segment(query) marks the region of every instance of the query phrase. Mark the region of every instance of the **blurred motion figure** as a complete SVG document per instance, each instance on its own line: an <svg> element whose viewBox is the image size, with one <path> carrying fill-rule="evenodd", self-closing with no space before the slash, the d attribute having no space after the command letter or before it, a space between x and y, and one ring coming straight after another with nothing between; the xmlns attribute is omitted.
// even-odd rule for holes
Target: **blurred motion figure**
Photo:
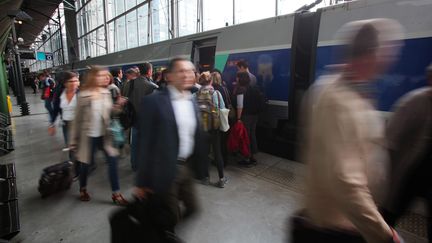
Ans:
<svg viewBox="0 0 432 243"><path fill-rule="evenodd" d="M342 27L339 33L343 44L344 64L340 65L340 70L334 73L323 76L311 87L305 101L305 120L306 130L305 137L306 141L302 157L307 165L307 177L305 202L306 206L304 216L311 226L307 230L302 232L300 228L305 226L294 225L293 233L294 242L399 242L398 235L384 220L378 210L369 183L375 178L370 178L369 170L375 170L370 167L371 154L383 137L383 126L373 106L370 84L378 75L383 73L396 58L400 45L399 41L402 36L402 27L395 21L388 19L373 19L351 22Z"/></svg>

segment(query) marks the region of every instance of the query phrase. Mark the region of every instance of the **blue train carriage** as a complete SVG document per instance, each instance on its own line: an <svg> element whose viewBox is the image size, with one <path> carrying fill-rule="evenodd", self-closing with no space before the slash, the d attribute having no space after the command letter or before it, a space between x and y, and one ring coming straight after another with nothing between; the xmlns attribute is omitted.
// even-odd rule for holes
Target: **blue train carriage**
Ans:
<svg viewBox="0 0 432 243"><path fill-rule="evenodd" d="M432 10L432 1L410 0L411 1L402 0L379 0L371 1L361 0L325 8L321 9L321 19L318 42L318 47L316 57L316 76L326 72L326 66L337 62L336 58L331 51L339 44L334 41L334 36L337 30L344 24L350 21L374 18L390 18L399 21L405 29L404 45L401 50L400 59L383 75L379 77L375 83L377 92L376 96L377 100L377 109L385 114L390 111L397 100L406 93L412 90L426 85L425 69L432 61L432 16L430 13Z"/></svg>

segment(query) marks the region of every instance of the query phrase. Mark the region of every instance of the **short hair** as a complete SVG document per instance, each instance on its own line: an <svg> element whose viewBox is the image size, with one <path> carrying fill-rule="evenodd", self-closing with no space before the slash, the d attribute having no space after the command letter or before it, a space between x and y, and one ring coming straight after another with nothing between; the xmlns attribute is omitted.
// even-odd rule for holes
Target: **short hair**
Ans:
<svg viewBox="0 0 432 243"><path fill-rule="evenodd" d="M44 72L42 72L38 74L37 75L38 80L41 76L45 76L46 78L47 74Z"/></svg>
<svg viewBox="0 0 432 243"><path fill-rule="evenodd" d="M150 70L152 70L152 64L148 62L143 62L145 63L140 64L138 67L140 71L141 74L143 75L147 75Z"/></svg>
<svg viewBox="0 0 432 243"><path fill-rule="evenodd" d="M212 83L215 85L221 86L222 85L222 81L221 74L218 72L212 72L211 75Z"/></svg>
<svg viewBox="0 0 432 243"><path fill-rule="evenodd" d="M239 85L244 87L249 85L251 80L250 81L250 77L248 73L246 72L238 72L237 75L238 81L238 85Z"/></svg>
<svg viewBox="0 0 432 243"><path fill-rule="evenodd" d="M247 61L243 59L239 61L238 61L236 65L237 65L238 68L248 68L249 66Z"/></svg>
<svg viewBox="0 0 432 243"><path fill-rule="evenodd" d="M372 24L364 24L359 30L354 37L351 43L347 44L346 57L350 60L361 57L375 52L379 46L378 31Z"/></svg>
<svg viewBox="0 0 432 243"><path fill-rule="evenodd" d="M120 72L122 71L122 69L117 67L112 69L111 68L110 72L113 77L118 77Z"/></svg>
<svg viewBox="0 0 432 243"><path fill-rule="evenodd" d="M178 62L184 62L182 61L190 62L190 60L185 58L180 57L176 57L176 58L171 59L168 65L166 70L167 70L168 73L174 72L173 71Z"/></svg>
<svg viewBox="0 0 432 243"><path fill-rule="evenodd" d="M130 69L127 69L125 73L128 74L137 74L137 73L136 69L132 68L128 68Z"/></svg>
<svg viewBox="0 0 432 243"><path fill-rule="evenodd" d="M212 80L211 77L210 72L206 71L207 72L202 72L199 78L199 84L203 85L204 86L208 85L210 84Z"/></svg>
<svg viewBox="0 0 432 243"><path fill-rule="evenodd" d="M57 80L58 81L63 84L69 80L73 78L77 78L80 76L77 73L68 71L66 71L61 73L56 77L58 77Z"/></svg>

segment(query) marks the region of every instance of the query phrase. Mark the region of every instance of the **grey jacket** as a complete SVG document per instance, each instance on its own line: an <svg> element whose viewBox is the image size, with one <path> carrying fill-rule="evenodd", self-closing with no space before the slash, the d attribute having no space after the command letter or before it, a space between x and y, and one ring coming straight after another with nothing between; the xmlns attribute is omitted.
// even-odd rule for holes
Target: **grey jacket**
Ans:
<svg viewBox="0 0 432 243"><path fill-rule="evenodd" d="M388 123L386 134L392 170L391 171L391 186L388 197L388 203L393 205L386 205L392 210L399 200L400 201L399 195L400 188L407 185L409 180L416 175L416 170L424 162L428 163L427 156L432 156L432 88L428 87L413 91L403 97L397 104L393 114Z"/></svg>
<svg viewBox="0 0 432 243"><path fill-rule="evenodd" d="M139 107L140 102L143 97L152 93L157 86L154 85L151 81L151 80L146 77L142 76L141 76L136 79L130 81L126 84L124 96L128 97L128 98L132 103L136 111L140 110Z"/></svg>

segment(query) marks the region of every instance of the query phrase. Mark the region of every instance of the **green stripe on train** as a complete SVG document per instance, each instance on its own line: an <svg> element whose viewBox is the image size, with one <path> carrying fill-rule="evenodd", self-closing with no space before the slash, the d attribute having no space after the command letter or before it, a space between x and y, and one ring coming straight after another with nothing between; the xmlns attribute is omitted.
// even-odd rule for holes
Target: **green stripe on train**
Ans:
<svg viewBox="0 0 432 243"><path fill-rule="evenodd" d="M215 57L215 68L221 71L222 73L223 71L229 56L229 54L217 54Z"/></svg>

